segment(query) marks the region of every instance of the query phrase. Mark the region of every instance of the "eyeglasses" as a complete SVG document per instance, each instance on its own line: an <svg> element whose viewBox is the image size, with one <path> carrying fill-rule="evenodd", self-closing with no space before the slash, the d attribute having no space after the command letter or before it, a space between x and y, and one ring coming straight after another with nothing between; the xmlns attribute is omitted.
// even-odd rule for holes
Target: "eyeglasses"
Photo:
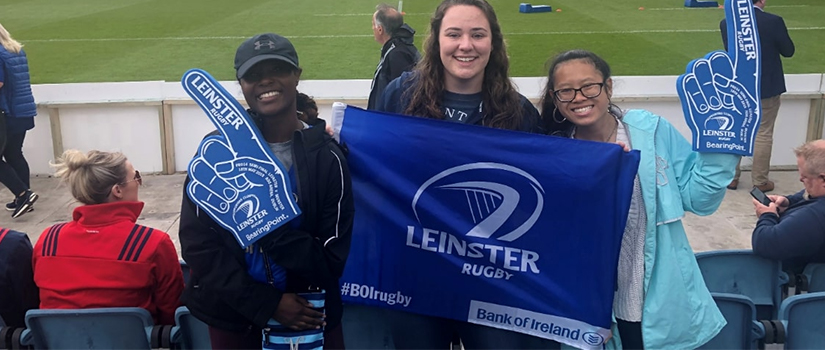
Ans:
<svg viewBox="0 0 825 350"><path fill-rule="evenodd" d="M601 94L604 83L591 83L583 86L577 89L569 88L552 91L555 98L560 102L569 102L573 101L576 97L576 93L580 93L586 98L593 98L597 97Z"/></svg>
<svg viewBox="0 0 825 350"><path fill-rule="evenodd" d="M141 186L142 186L142 178L140 172L137 170L135 170L134 177L132 180L128 180L124 182L118 184L123 185L133 181L137 181L138 185Z"/></svg>

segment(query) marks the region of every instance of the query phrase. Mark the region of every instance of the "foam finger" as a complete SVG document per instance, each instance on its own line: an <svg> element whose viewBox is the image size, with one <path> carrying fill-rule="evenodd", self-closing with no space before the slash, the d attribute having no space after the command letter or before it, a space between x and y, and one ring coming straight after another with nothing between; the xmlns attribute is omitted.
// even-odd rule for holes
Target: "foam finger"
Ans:
<svg viewBox="0 0 825 350"><path fill-rule="evenodd" d="M693 71L702 93L707 104L707 109L718 109L721 105L720 99L714 86L712 73L710 65L710 61L703 59L697 61L694 66Z"/></svg>
<svg viewBox="0 0 825 350"><path fill-rule="evenodd" d="M189 183L188 190L191 198L197 198L197 204L200 206L213 211L213 212L223 214L228 213L230 206L228 202L199 182L194 181Z"/></svg>
<svg viewBox="0 0 825 350"><path fill-rule="evenodd" d="M709 110L707 102L701 90L700 85L695 76L691 75L686 76L682 82L684 87L684 90L691 103L693 104L695 110L701 113L705 113Z"/></svg>
<svg viewBox="0 0 825 350"><path fill-rule="evenodd" d="M195 102L201 107L218 130L226 139L231 149L238 150L243 150L253 157L263 159L271 158L261 147L259 132L244 108L239 104L237 100L206 72L199 69L191 69L184 74L181 82L184 89Z"/></svg>
<svg viewBox="0 0 825 350"><path fill-rule="evenodd" d="M217 173L213 167L208 164L205 160L199 159L193 161L189 169L190 177L196 180L209 190L209 191L215 195L221 196L224 201L232 201L237 198L238 192L232 185L220 176Z"/></svg>

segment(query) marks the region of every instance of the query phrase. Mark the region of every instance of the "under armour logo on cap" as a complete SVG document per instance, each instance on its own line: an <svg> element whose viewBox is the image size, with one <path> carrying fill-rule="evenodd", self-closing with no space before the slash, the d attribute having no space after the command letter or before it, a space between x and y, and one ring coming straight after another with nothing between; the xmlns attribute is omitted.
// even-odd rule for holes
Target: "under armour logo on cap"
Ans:
<svg viewBox="0 0 825 350"><path fill-rule="evenodd" d="M299 70L299 64L297 52L291 42L285 37L272 33L264 33L252 37L243 42L237 49L235 57L235 66L237 78L240 79L252 66L261 61L273 59L285 62Z"/></svg>
<svg viewBox="0 0 825 350"><path fill-rule="evenodd" d="M265 45L269 47L269 49L275 50L276 46L274 42L270 40L259 40L261 41L257 41L253 44L255 45L255 50L259 50Z"/></svg>

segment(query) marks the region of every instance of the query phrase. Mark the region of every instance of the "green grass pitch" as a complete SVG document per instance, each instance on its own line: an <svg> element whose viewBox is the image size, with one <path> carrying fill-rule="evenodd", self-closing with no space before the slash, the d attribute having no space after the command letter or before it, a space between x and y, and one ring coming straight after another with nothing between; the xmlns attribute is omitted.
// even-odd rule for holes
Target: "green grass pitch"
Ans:
<svg viewBox="0 0 825 350"><path fill-rule="evenodd" d="M289 37L297 47L304 73L302 79L370 79L379 57L380 46L372 39L371 15L378 1L348 0L3 0L0 4L0 22L24 45L29 57L33 83L48 83L163 80L177 81L188 68L204 68L220 80L232 80L234 50L243 39L262 32L275 32ZM507 40L513 76L543 76L547 58L561 51L574 48L590 49L603 56L612 66L615 75L676 75L682 73L688 62L722 46L717 26L724 13L723 9L685 9L682 0L538 0L532 4L548 4L562 12L522 14L517 11L519 3L526 0L492 0ZM786 73L825 73L825 3L821 0L769 0L766 10L784 17L797 48L795 57L784 60ZM407 22L418 31L416 42L419 47L428 30L427 24L439 0L407 0L403 2Z"/></svg>

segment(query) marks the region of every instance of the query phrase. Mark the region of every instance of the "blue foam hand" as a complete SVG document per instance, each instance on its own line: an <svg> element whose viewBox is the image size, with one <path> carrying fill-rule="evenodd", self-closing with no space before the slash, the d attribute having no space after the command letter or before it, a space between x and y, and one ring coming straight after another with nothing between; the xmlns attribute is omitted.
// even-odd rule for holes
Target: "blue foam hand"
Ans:
<svg viewBox="0 0 825 350"><path fill-rule="evenodd" d="M282 164L276 158L245 110L222 86L203 70L191 69L184 74L181 82L184 89L205 112L218 130L219 134L207 137L201 142L196 155L189 164L189 175L191 180L187 188L187 193L191 200L223 227L232 232L241 246L245 248L300 214L300 209L293 198L290 182Z"/></svg>
<svg viewBox="0 0 825 350"><path fill-rule="evenodd" d="M750 156L753 151L753 142L761 119L760 90L760 80L761 54L752 1L748 0L725 0L725 6L728 40L728 50L711 52L702 58L691 61L687 66L686 72L677 79L677 88L686 121L693 134L693 149L702 152L730 153Z"/></svg>

